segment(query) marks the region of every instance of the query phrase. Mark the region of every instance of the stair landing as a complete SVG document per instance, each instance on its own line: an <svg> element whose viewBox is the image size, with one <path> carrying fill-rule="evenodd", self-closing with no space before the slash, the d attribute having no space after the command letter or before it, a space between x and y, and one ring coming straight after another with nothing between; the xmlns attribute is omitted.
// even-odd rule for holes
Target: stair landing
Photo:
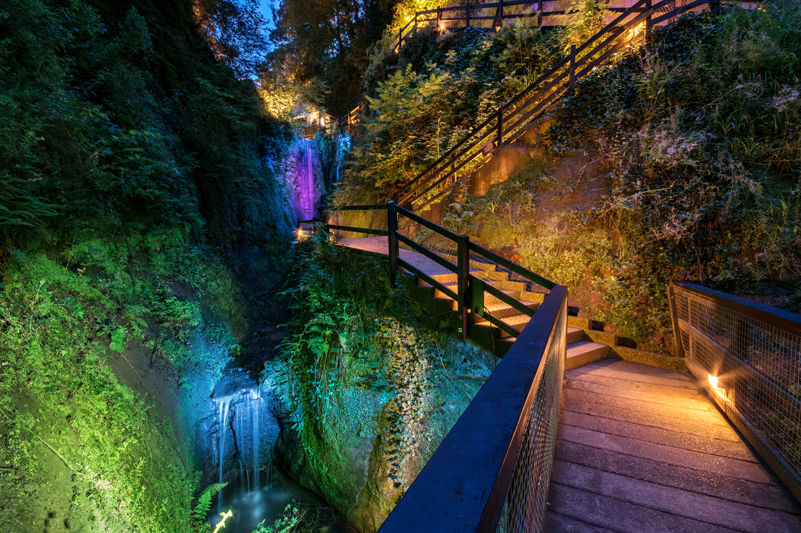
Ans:
<svg viewBox="0 0 801 533"><path fill-rule="evenodd" d="M545 527L549 533L570 532L713 532L788 533L801 531L801 506L756 455L713 404L699 390L695 379L685 374L629 362L605 359L566 372L560 404L559 422Z"/></svg>

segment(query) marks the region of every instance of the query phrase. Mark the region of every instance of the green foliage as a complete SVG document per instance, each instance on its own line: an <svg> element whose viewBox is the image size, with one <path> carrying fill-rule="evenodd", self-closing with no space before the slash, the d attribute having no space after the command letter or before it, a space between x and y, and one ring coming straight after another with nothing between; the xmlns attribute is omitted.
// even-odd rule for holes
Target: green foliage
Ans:
<svg viewBox="0 0 801 533"><path fill-rule="evenodd" d="M186 460L186 443L179 442L171 424L150 410L149 405L115 377L116 367L132 365L132 351L137 346L151 351L155 362L181 374L184 384L195 376L216 376L221 372L236 344L228 330L201 316L197 302L176 295L170 287L197 286L205 307L216 316L224 315L225 305L215 301L217 286L230 287L230 275L210 257L189 258L198 251L185 245L182 251L173 250L168 260L157 250L129 249L97 241L73 245L61 263L38 253L25 254L17 249L3 277L0 305L0 372L3 378L0 387L1 428L10 437L1 456L15 471L28 472L59 485L59 468L68 470L81 493L79 505L118 524L116 531L127 531L134 526L153 531L189 531L189 501L193 489ZM214 266L201 273L189 267L201 259ZM242 308L229 310L241 316ZM183 256L184 264L174 260ZM59 465L51 464L57 456Z"/></svg>
<svg viewBox="0 0 801 533"><path fill-rule="evenodd" d="M228 484L226 483L216 483L210 485L203 490L198 497L197 503L192 511L192 519L198 522L201 522L205 520L211 507L212 498L222 489Z"/></svg>
<svg viewBox="0 0 801 533"><path fill-rule="evenodd" d="M87 236L134 235L155 225L200 240L207 236L213 244L226 250L276 224L257 189L272 190L272 176L258 165L258 160L276 149L271 136L279 136L280 126L263 114L255 88L237 81L230 70L215 60L196 31L190 4L175 0L152 10L138 4L71 2L63 8L47 0L11 0L0 7L0 33L3 37L0 59L0 154L0 238L6 246L55 241L62 246L74 240L87 240ZM174 35L186 35L190 45L176 43ZM248 228L251 221L263 227Z"/></svg>
<svg viewBox="0 0 801 533"><path fill-rule="evenodd" d="M363 132L351 151L351 161L335 201L343 204L385 200L445 153L498 108L528 86L560 59L564 49L598 26L603 16L603 3L584 2L576 5L577 13L572 16L573 24L547 33L542 32L531 19L521 19L496 33L487 33L471 28L457 34L450 32L436 38L430 31L421 31L409 37L396 66L385 54L376 58L371 68L374 73L367 88L370 115L361 121Z"/></svg>
<svg viewBox="0 0 801 533"><path fill-rule="evenodd" d="M294 250L285 294L294 313L282 358L280 392L292 409L291 431L298 439L297 448L308 463L307 471L333 507L354 524L381 522L412 481L493 368L494 356L470 347L446 333L431 331L426 317L403 296L409 280L401 276L399 289L391 289L385 262L329 243L325 234L318 234L315 238L298 244ZM363 453L372 457L369 472L353 465ZM274 368L264 376L275 376Z"/></svg>

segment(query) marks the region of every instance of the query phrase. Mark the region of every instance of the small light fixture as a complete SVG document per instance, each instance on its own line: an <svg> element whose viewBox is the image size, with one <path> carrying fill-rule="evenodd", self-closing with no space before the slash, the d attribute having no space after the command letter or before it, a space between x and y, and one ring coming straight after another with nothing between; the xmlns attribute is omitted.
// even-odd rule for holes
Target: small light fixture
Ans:
<svg viewBox="0 0 801 533"><path fill-rule="evenodd" d="M717 389L718 387L718 378L715 376L709 375L708 373L708 378L713 388Z"/></svg>
<svg viewBox="0 0 801 533"><path fill-rule="evenodd" d="M440 26L440 32L444 32L446 29L445 25L441 23Z"/></svg>

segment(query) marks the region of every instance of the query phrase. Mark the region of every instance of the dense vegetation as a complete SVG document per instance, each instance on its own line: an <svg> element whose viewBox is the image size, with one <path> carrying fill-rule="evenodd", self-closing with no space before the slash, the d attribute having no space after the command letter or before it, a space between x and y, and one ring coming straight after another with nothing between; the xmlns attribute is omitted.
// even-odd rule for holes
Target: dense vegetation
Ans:
<svg viewBox="0 0 801 533"><path fill-rule="evenodd" d="M386 262L329 243L324 233L296 246L290 261L288 284L284 294L294 312L282 363L282 394L291 412L291 439L281 447L285 464L292 465L295 478L325 495L328 502L360 531L373 531L378 528L494 368L495 358L487 352L466 345L451 334L433 329L440 317L432 321L405 297L407 278L397 290L390 287ZM277 368L268 368L266 376L269 380Z"/></svg>
<svg viewBox="0 0 801 533"><path fill-rule="evenodd" d="M247 5L205 1L201 19L192 2L8 0L0 6L0 322L0 515L6 531L26 532L48 528L115 531L194 531L190 513L197 470L180 424L181 392L206 391L235 350L236 338L246 332L248 307L230 271L237 251L282 240L290 222L283 213L280 190L270 168L290 131L269 115L252 82L236 79L251 66L243 47L250 37L217 31L247 13ZM220 39L215 53L207 40L211 20Z"/></svg>
<svg viewBox="0 0 801 533"><path fill-rule="evenodd" d="M674 279L704 279L725 290L758 291L770 279L786 305L797 308L801 295L796 281L801 273L798 226L801 206L798 59L801 48L801 14L797 3L779 0L758 12L726 7L721 16L689 14L667 28L654 31L650 45L632 48L585 80L530 129L528 155L508 182L495 185L485 196L474 197L456 188L444 222L546 276L569 286L583 310L600 320L617 324L624 335L653 342L652 347L671 351L665 287ZM519 24L495 34L474 32L432 38L431 34L418 34L404 50L396 71L377 87L370 117L337 201L344 203L381 201L460 139L465 132L559 58L569 44L584 39L599 22L603 7L589 4L579 24L543 35L535 28Z"/></svg>

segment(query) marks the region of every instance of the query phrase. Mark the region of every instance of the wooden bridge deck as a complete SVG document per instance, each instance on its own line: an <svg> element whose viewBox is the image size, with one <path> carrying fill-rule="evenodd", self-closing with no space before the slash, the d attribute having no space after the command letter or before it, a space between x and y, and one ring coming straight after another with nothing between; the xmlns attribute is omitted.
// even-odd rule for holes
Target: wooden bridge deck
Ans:
<svg viewBox="0 0 801 533"><path fill-rule="evenodd" d="M716 532L790 533L801 531L801 506L756 455L707 397L698 391L696 380L684 374L623 361L604 359L566 372L560 407L560 416L546 527L546 532Z"/></svg>
<svg viewBox="0 0 801 533"><path fill-rule="evenodd" d="M644 533L702 532L801 533L801 506L707 397L700 392L696 380L685 374L615 359L603 359L566 372L560 406L559 423L545 529L547 533L611 532ZM341 239L341 245L383 255L387 255L387 239L383 237ZM418 253L400 249L401 258L428 274L442 273L442 267Z"/></svg>

